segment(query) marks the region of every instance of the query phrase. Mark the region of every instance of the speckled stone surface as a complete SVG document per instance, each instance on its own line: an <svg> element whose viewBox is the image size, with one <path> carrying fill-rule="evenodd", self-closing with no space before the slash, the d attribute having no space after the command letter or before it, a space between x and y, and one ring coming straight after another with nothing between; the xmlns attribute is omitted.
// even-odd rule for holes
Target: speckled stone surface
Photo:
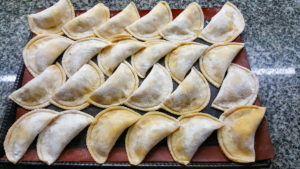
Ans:
<svg viewBox="0 0 300 169"><path fill-rule="evenodd" d="M300 55L299 51L300 45L300 2L296 0L243 1L237 0L231 0L240 9L244 16L246 23L246 27L242 35L249 58L252 69L258 77L260 82L260 87L259 96L262 102L262 105L267 107L267 112L266 116L270 132L276 155L276 157L272 162L271 168L300 168L300 129L299 125L300 121ZM22 50L28 41L30 36L30 32L26 15L33 13L39 8L47 8L56 2L56 0L9 0L11 1L2 0L0 3L0 92L0 123L2 123L2 119L3 112L7 107L7 97L12 91L15 76L22 62ZM71 0L76 9L88 9L92 7L100 1L88 0ZM130 1L106 0L102 2L112 10L119 10L124 8ZM155 0L139 0L134 1L139 9L150 9L158 2ZM198 3L203 7L221 6L226 2L218 0L210 1L198 0ZM193 1L180 0L175 1L168 1L171 8L183 8Z"/></svg>

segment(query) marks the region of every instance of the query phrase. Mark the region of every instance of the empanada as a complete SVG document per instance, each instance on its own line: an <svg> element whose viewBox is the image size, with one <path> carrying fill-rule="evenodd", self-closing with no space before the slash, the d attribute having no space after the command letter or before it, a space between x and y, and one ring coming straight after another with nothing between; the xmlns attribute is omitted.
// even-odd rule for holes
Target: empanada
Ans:
<svg viewBox="0 0 300 169"><path fill-rule="evenodd" d="M133 165L137 165L141 163L144 159L147 154L156 144L176 130L179 126L179 122L174 118L165 114L158 112L148 112L141 117L134 125L130 127L128 131L126 136L125 143L126 152L128 157L129 163Z"/></svg>
<svg viewBox="0 0 300 169"><path fill-rule="evenodd" d="M31 31L37 34L58 34L63 35L62 26L66 23L71 20L75 17L75 14L73 6L70 0L59 0L57 3L50 7L42 11L35 14L28 15L28 20Z"/></svg>
<svg viewBox="0 0 300 169"><path fill-rule="evenodd" d="M109 153L119 137L123 132L127 128L134 124L141 116L140 114L130 109L124 107L118 106L113 106L107 109L106 109L101 112L95 117L95 121L89 127L86 140L88 149L91 155L96 162L100 164L104 163L107 160Z"/></svg>
<svg viewBox="0 0 300 169"><path fill-rule="evenodd" d="M200 59L199 62L199 66L201 71L208 81L216 87L219 88L221 85L228 67L231 63L235 57L244 46L244 44L242 43L219 43L221 44L216 44L209 47Z"/></svg>
<svg viewBox="0 0 300 169"><path fill-rule="evenodd" d="M56 65L49 66L48 68L39 75L14 92L9 96L9 98L24 108L29 110L41 108L48 106L50 103L50 99L58 89L58 88L62 86L66 79L66 76L61 66L57 63Z"/></svg>
<svg viewBox="0 0 300 169"><path fill-rule="evenodd" d="M171 77L169 73L163 66L158 63L153 66L153 67L150 73L149 74L140 86L129 98L125 104L133 108L145 111L151 111L159 109L162 105L163 101L170 95L173 89L173 85Z"/></svg>
<svg viewBox="0 0 300 169"><path fill-rule="evenodd" d="M236 162L245 163L255 162L255 148L254 150L255 135L256 131L264 116L266 109L265 107L251 106L239 106L234 108L227 110L218 118L224 122L224 127L220 128L217 133L219 145L226 156L231 160Z"/></svg>
<svg viewBox="0 0 300 169"><path fill-rule="evenodd" d="M208 85L208 83L204 77L196 68L192 68L192 69L188 76L183 80L172 94L167 98L163 104L163 108L169 112L174 114L181 115L188 113L195 113L200 111L206 107L209 102L210 98L210 89Z"/></svg>
<svg viewBox="0 0 300 169"><path fill-rule="evenodd" d="M258 80L254 74L248 69L244 67L240 66L236 64L231 64L231 65L228 69L227 76L226 76L218 94L212 104L212 107L223 111L230 108L238 106L247 105L252 105L254 102L257 96L259 87L259 83Z"/></svg>

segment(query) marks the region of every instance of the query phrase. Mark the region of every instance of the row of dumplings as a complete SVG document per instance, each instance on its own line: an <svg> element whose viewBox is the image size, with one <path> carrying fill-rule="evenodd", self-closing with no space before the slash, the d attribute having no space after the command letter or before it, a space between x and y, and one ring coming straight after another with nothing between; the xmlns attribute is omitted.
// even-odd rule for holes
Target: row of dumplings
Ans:
<svg viewBox="0 0 300 169"><path fill-rule="evenodd" d="M101 164L105 163L112 148L121 134L129 127L125 141L125 145L128 161L133 165L137 165L141 163L149 151L158 143L167 136L168 147L174 160L182 164L187 165L201 144L210 136L213 131L218 129L218 141L221 148L225 155L230 159L237 162L246 163L255 161L254 138L257 128L264 116L265 111L265 107L249 106L241 106L230 109L226 111L217 119L207 114L201 113L192 113L181 116L177 119L160 112L149 112L143 115L125 107L117 106L113 106L99 113L95 118L85 113L75 110L71 110L60 112L44 109L38 109L27 113L20 118L12 125L7 134L4 143L4 147L7 159L13 163L17 163L25 153L37 135L39 135L37 141L37 152L39 159L49 165L56 161L68 143L86 127L89 126L87 134L86 143L89 151L92 157L97 163Z"/></svg>
<svg viewBox="0 0 300 169"><path fill-rule="evenodd" d="M114 40L126 36L133 36L137 39L145 41L163 38L172 41L192 41L199 37L210 43L229 42L234 40L243 30L245 26L244 18L236 6L229 2L227 2L219 12L215 15L207 26L203 30L204 24L204 16L201 7L195 2L188 5L183 12L173 20L172 12L168 4L163 1L159 2L147 15L140 17L139 13L134 3L132 1L130 4L114 17L110 18L110 13L108 7L101 3L98 4L83 14L75 17L74 9L70 0L59 0L56 4L38 13L29 15L28 19L31 31L37 34L65 34L69 37L76 40L97 36L100 38L108 40Z"/></svg>

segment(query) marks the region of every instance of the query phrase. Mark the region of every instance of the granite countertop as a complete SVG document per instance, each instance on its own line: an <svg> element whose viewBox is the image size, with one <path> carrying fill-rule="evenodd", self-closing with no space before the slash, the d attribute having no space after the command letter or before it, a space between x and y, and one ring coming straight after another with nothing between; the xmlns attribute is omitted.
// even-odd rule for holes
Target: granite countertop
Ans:
<svg viewBox="0 0 300 169"><path fill-rule="evenodd" d="M276 157L272 162L271 168L300 168L300 72L300 19L300 4L299 0L283 0L249 1L231 0L242 12L246 22L246 26L242 36L248 55L250 63L252 69L259 79L260 85L259 96L262 102L262 105L267 107L267 111L266 115L273 145L276 153ZM17 72L22 62L22 51L31 36L27 20L27 15L33 13L39 8L47 8L53 4L58 0L9 0L11 1L0 0L0 83L0 123L2 123L2 115L7 106L8 96L12 91ZM119 10L124 8L131 0L105 0L101 1L112 10ZM88 9L94 6L100 0L71 0L76 9ZM157 0L134 0L138 9L150 9L155 6ZM194 0L174 0L168 2L171 8L183 8ZM226 1L222 0L207 1L198 0L198 3L203 7L222 6Z"/></svg>

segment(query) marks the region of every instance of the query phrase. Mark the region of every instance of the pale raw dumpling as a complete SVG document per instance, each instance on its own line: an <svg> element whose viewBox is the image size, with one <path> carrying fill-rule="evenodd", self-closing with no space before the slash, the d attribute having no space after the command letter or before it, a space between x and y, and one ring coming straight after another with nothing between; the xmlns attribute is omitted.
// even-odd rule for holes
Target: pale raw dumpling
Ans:
<svg viewBox="0 0 300 169"><path fill-rule="evenodd" d="M63 56L62 61L62 65L68 77L72 76L75 73L85 64L87 63L102 50L102 49L111 44L110 42L97 38L88 38L86 39L78 40L67 49Z"/></svg>
<svg viewBox="0 0 300 169"><path fill-rule="evenodd" d="M43 72L48 66L52 65L55 60L63 53L65 49L69 47L73 42L73 41L65 37L59 35L53 34L46 34L44 35L38 35L29 41L25 47L23 51L23 59L27 69L34 76L36 76Z"/></svg>
<svg viewBox="0 0 300 169"><path fill-rule="evenodd" d="M57 3L50 7L42 11L35 14L28 15L28 20L31 31L37 34L58 34L63 35L62 26L66 23L71 20L75 17L75 14L73 6L70 0L59 0Z"/></svg>
<svg viewBox="0 0 300 169"><path fill-rule="evenodd" d="M127 106L140 110L147 111L151 111L159 109L162 105L163 101L170 95L173 89L173 85L171 77L168 71L161 65L157 63L153 67L150 73L149 74L140 86L133 94L133 95L129 97L128 101L126 103Z"/></svg>
<svg viewBox="0 0 300 169"><path fill-rule="evenodd" d="M221 85L225 75L227 69L235 57L240 51L244 46L244 44L242 43L219 43L221 44L216 44L209 47L200 59L199 62L199 66L201 71L208 81L216 87L219 88Z"/></svg>
<svg viewBox="0 0 300 169"><path fill-rule="evenodd" d="M193 42L189 42L187 43L183 43L178 47L166 56L165 61L166 68L168 69L172 76L173 80L179 83L182 81L195 62L199 59L208 47L209 46L202 44Z"/></svg>
<svg viewBox="0 0 300 169"><path fill-rule="evenodd" d="M238 35L241 34L244 29L245 25L245 22L243 17L241 13L237 7L231 3L230 2L226 2L225 4L219 12L213 17L209 23L203 30L199 37L210 43L230 42L237 38Z"/></svg>
<svg viewBox="0 0 300 169"><path fill-rule="evenodd" d="M174 160L182 164L187 165L191 160L193 156L198 149L201 144L210 136L213 131L223 126L223 123L219 120L213 117L208 114L200 113L190 113L192 114L187 114L180 117L179 118L180 125L179 129L175 131L175 132L168 136L168 146L171 154Z"/></svg>
<svg viewBox="0 0 300 169"><path fill-rule="evenodd" d="M11 162L15 164L20 160L27 150L30 145L34 140L37 135L58 115L58 112L52 110L42 109L37 109L23 115L11 126L6 135L4 143L4 148L7 159Z"/></svg>
<svg viewBox="0 0 300 169"><path fill-rule="evenodd" d="M222 150L227 157L228 158L233 161L243 163L249 163L255 161L255 151L254 147L255 137L256 131L262 120L264 116L266 109L265 107L251 106L240 106L227 110L221 115L219 119L224 122L224 126L218 130L217 136L219 144Z"/></svg>
<svg viewBox="0 0 300 169"><path fill-rule="evenodd" d="M91 124L88 130L86 142L89 151L94 160L99 164L104 163L107 159L110 152L117 140L124 130L134 124L141 116L139 113L137 113L130 109L124 107L118 106L113 106L107 109L106 109L101 112L95 117L95 121Z"/></svg>
<svg viewBox="0 0 300 169"><path fill-rule="evenodd" d="M100 52L97 58L100 69L108 76L110 76L113 72L119 65L121 63L129 57L137 52L143 48L145 48L145 44L139 41L131 39L125 39L127 40L122 40L114 44L107 47Z"/></svg>
<svg viewBox="0 0 300 169"><path fill-rule="evenodd" d="M84 38L93 37L95 36L93 29L94 28L99 26L106 22L110 17L109 9L103 4L99 3L89 10L73 19L67 23L62 27L63 32L69 37L73 39L80 39Z"/></svg>
<svg viewBox="0 0 300 169"><path fill-rule="evenodd" d="M96 64L91 61L90 60L89 64L86 64L81 67L74 75L70 77L66 83L60 88L57 91L51 99L51 103L63 109L72 109L81 110L89 106L89 104L88 100L91 94L103 83L104 83L104 75L100 70Z"/></svg>
<svg viewBox="0 0 300 169"><path fill-rule="evenodd" d="M118 105L123 104L134 91L138 88L139 80L136 73L130 65L129 63L125 62L124 62L120 64L120 65L112 75L106 80L102 86L101 86L91 95L89 100L91 104L92 104L98 107L106 108L112 105Z"/></svg>
<svg viewBox="0 0 300 169"><path fill-rule="evenodd" d="M192 41L196 39L200 34L203 28L204 24L204 16L201 8L198 3L194 2L190 4L189 4L184 11L171 22L160 32L163 38L172 41Z"/></svg>
<svg viewBox="0 0 300 169"><path fill-rule="evenodd" d="M17 90L12 93L9 97L12 100L24 108L29 110L41 108L45 107L49 105L50 105L50 100L51 98L54 94L63 84L66 80L66 76L61 66L57 63L56 65L49 66L46 70L36 77Z"/></svg>
<svg viewBox="0 0 300 169"><path fill-rule="evenodd" d="M69 142L76 136L86 127L91 123L92 123L94 119L91 115L81 112L77 110L70 110L66 111L60 112L58 116L39 134L37 141L37 150L38 158L46 164L50 165L59 157L61 153Z"/></svg>
<svg viewBox="0 0 300 169"><path fill-rule="evenodd" d="M165 114L158 112L148 112L141 117L134 125L130 127L127 133L125 141L125 146L128 159L130 164L135 165L140 164L148 153L156 144L176 130L179 126L179 122L174 118Z"/></svg>
<svg viewBox="0 0 300 169"><path fill-rule="evenodd" d="M247 105L252 105L254 102L257 96L259 87L259 83L258 80L254 74L248 69L244 67L240 66L236 64L231 64L231 65L228 69L227 76L226 76L218 94L212 104L212 107L223 111L230 108L238 106Z"/></svg>
<svg viewBox="0 0 300 169"><path fill-rule="evenodd" d="M125 27L131 24L140 18L140 16L136 7L134 3L132 1L128 6L119 13L118 14L111 18L105 23L95 28L94 27L94 32L98 37L103 38L109 40L114 40L119 37L122 36L130 36L130 35L125 29Z"/></svg>
<svg viewBox="0 0 300 169"><path fill-rule="evenodd" d="M148 70L163 57L166 55L178 46L178 44L172 42L161 40L152 40L154 41L149 41L145 42L146 48L131 56L131 63L133 67L134 67L138 74L141 78L144 78Z"/></svg>
<svg viewBox="0 0 300 169"><path fill-rule="evenodd" d="M173 16L170 8L167 2L163 1L161 1L146 15L141 18L130 25L126 27L126 30L132 35L136 38L142 40L146 41L147 40L159 39L162 37L159 33L160 30L165 27L168 23L172 21Z"/></svg>
<svg viewBox="0 0 300 169"><path fill-rule="evenodd" d="M208 83L204 77L196 68L192 68L192 69L188 76L183 80L172 94L167 98L163 104L163 108L169 112L174 114L181 115L188 113L195 113L200 111L206 107L209 102L210 98L210 89L208 85Z"/></svg>

